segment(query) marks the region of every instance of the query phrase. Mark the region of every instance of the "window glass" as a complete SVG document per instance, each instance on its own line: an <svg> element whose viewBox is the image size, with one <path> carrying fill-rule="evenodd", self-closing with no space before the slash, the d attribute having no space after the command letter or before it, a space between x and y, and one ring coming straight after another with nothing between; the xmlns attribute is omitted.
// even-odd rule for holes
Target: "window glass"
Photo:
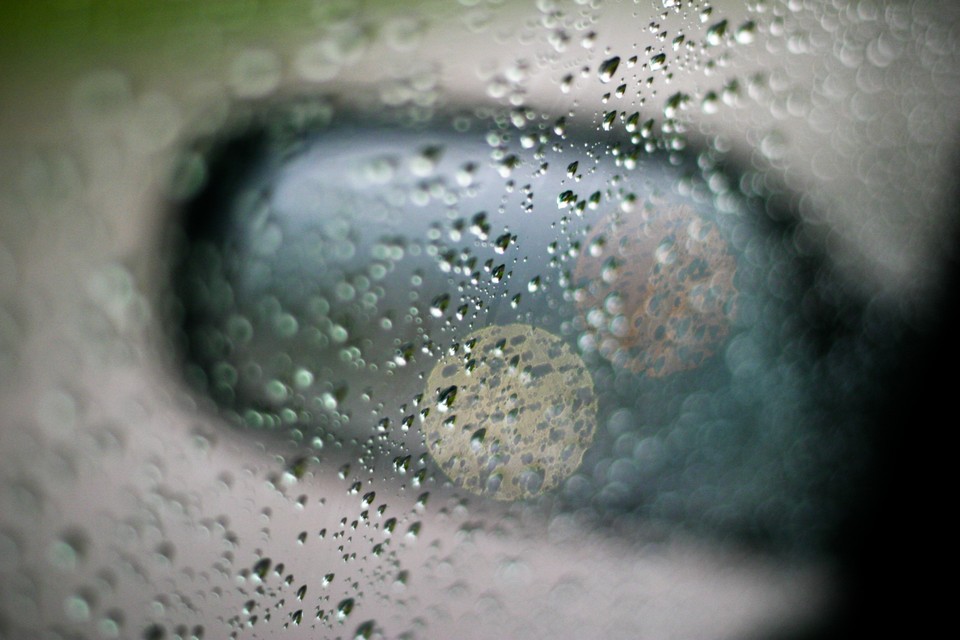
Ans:
<svg viewBox="0 0 960 640"><path fill-rule="evenodd" d="M919 444L901 445L907 421L925 422L944 401L924 357L952 353L939 332L952 242L958 51L956 10L928 2L475 0L386 2L48 2L0 11L0 302L0 638L212 638L231 637L762 637L821 632L877 594L871 552L897 539L912 547L926 539L902 519L874 538L878 506L892 485L911 494Z"/></svg>

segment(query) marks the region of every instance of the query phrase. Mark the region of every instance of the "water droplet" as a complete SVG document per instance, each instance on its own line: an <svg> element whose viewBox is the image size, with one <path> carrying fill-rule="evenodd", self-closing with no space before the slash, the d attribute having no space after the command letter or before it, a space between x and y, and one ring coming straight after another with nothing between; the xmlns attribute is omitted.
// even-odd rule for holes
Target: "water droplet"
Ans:
<svg viewBox="0 0 960 640"><path fill-rule="evenodd" d="M566 129L566 120L563 116L555 122L553 129L555 134L561 137L565 135Z"/></svg>
<svg viewBox="0 0 960 640"><path fill-rule="evenodd" d="M642 125L639 131L640 135L644 138L648 138L652 135L655 124L654 119L647 119Z"/></svg>
<svg viewBox="0 0 960 640"><path fill-rule="evenodd" d="M64 602L64 610L66 614L71 620L79 622L85 621L89 619L91 612L91 604L84 596L77 594L66 598Z"/></svg>
<svg viewBox="0 0 960 640"><path fill-rule="evenodd" d="M501 161L497 169L499 174L503 178L509 178L517 167L519 167L522 162L518 156L514 154L510 154Z"/></svg>
<svg viewBox="0 0 960 640"><path fill-rule="evenodd" d="M262 558L252 567L252 572L262 580L265 579L272 565L272 562L270 558Z"/></svg>
<svg viewBox="0 0 960 640"><path fill-rule="evenodd" d="M650 62L650 66L651 70L657 70L662 68L666 63L666 54L662 53L658 53L651 58Z"/></svg>
<svg viewBox="0 0 960 640"><path fill-rule="evenodd" d="M538 467L529 467L521 472L519 479L520 486L524 492L530 495L535 495L539 493L543 487L545 476L544 471Z"/></svg>
<svg viewBox="0 0 960 640"><path fill-rule="evenodd" d="M749 44L755 41L756 27L756 23L749 19L738 27L735 33L735 40L741 44Z"/></svg>
<svg viewBox="0 0 960 640"><path fill-rule="evenodd" d="M456 177L457 184L462 187L467 187L473 184L478 166L474 162L469 162L464 164L457 170Z"/></svg>
<svg viewBox="0 0 960 640"><path fill-rule="evenodd" d="M728 27L728 21L725 19L709 27L706 33L706 40L709 45L715 46L721 44L727 33Z"/></svg>
<svg viewBox="0 0 960 640"><path fill-rule="evenodd" d="M426 177L430 175L435 171L443 152L442 147L436 146L430 146L423 149L409 161L410 172L419 177Z"/></svg>
<svg viewBox="0 0 960 640"><path fill-rule="evenodd" d="M373 637L375 630L375 622L371 619L360 624L357 628L354 635L354 640L368 640Z"/></svg>
<svg viewBox="0 0 960 640"><path fill-rule="evenodd" d="M557 204L559 209L564 209L571 205L576 203L577 199L577 195L571 190L565 190L558 195L557 200Z"/></svg>
<svg viewBox="0 0 960 640"><path fill-rule="evenodd" d="M329 330L329 334L332 340L337 343L343 343L348 339L349 335L348 331L342 326L337 324L333 324Z"/></svg>
<svg viewBox="0 0 960 640"><path fill-rule="evenodd" d="M304 368L299 368L294 374L294 383L297 388L302 390L310 387L314 381L314 376L312 372Z"/></svg>
<svg viewBox="0 0 960 640"><path fill-rule="evenodd" d="M608 112L604 113L601 123L602 129L606 131L610 131L616 119L617 113L616 109Z"/></svg>
<svg viewBox="0 0 960 640"><path fill-rule="evenodd" d="M491 227L487 219L487 214L484 212L479 212L472 217L470 231L481 240L487 240L488 238Z"/></svg>
<svg viewBox="0 0 960 640"><path fill-rule="evenodd" d="M598 75L601 82L606 83L610 82L619 67L620 61L620 56L615 56L602 62L599 67L598 71Z"/></svg>
<svg viewBox="0 0 960 640"><path fill-rule="evenodd" d="M430 312L432 316L439 318L443 316L450 303L450 296L447 294L441 294L433 299L430 306Z"/></svg>
<svg viewBox="0 0 960 640"><path fill-rule="evenodd" d="M516 237L507 232L498 237L494 242L494 246L496 253L501 254L505 253L511 243L515 241Z"/></svg>
<svg viewBox="0 0 960 640"><path fill-rule="evenodd" d="M123 628L123 616L122 612L116 610L112 610L101 619L98 625L99 631L104 637L113 638L119 637ZM194 634L194 637L202 637L202 632L200 635Z"/></svg>
<svg viewBox="0 0 960 640"><path fill-rule="evenodd" d="M668 118L674 118L680 110L685 110L689 105L689 96L681 92L677 92L669 97L666 102L664 108L664 115Z"/></svg>
<svg viewBox="0 0 960 640"><path fill-rule="evenodd" d="M451 408L456 399L458 389L456 385L452 385L443 389L438 393L437 400L437 407L440 412L447 412Z"/></svg>
<svg viewBox="0 0 960 640"><path fill-rule="evenodd" d="M655 258L658 263L669 265L675 262L677 257L676 243L673 237L668 237L661 242L657 247L655 251Z"/></svg>
<svg viewBox="0 0 960 640"><path fill-rule="evenodd" d="M706 114L715 114L718 110L718 97L716 93L712 91L706 93L701 104L702 111Z"/></svg>
<svg viewBox="0 0 960 640"><path fill-rule="evenodd" d="M473 433L470 439L471 446L475 451L480 449L481 445L482 445L487 432L485 428L480 428Z"/></svg>
<svg viewBox="0 0 960 640"><path fill-rule="evenodd" d="M346 598L340 602L337 606L337 617L342 620L349 616L355 606L355 602L353 598Z"/></svg>
<svg viewBox="0 0 960 640"><path fill-rule="evenodd" d="M401 16L386 23L383 28L384 37L389 46L399 52L406 52L416 49L420 44L426 31L427 25L425 21L415 16Z"/></svg>
<svg viewBox="0 0 960 640"><path fill-rule="evenodd" d="M250 49L242 52L236 57L231 65L228 77L228 81L235 94L242 98L260 98L269 95L279 86L282 74L282 65L280 57L275 52L263 49Z"/></svg>

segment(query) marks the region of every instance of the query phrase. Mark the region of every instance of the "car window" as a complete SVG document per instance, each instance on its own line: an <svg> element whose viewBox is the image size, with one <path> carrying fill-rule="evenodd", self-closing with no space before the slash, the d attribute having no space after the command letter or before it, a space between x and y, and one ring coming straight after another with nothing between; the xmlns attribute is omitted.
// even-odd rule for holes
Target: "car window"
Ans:
<svg viewBox="0 0 960 640"><path fill-rule="evenodd" d="M923 377L903 382L937 333L953 233L957 12L925 2L518 2L463 0L391 6L376 2L48 4L2 10L7 78L0 82L0 475L0 637L650 637L761 637L824 632L840 607L858 607L871 545L860 538L876 523L900 421L931 415L891 396L934 398Z"/></svg>

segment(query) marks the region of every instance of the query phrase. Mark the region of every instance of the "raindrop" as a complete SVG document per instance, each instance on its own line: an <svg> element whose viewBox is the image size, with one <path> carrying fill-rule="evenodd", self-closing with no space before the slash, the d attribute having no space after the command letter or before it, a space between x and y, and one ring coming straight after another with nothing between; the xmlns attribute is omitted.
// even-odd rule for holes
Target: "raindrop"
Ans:
<svg viewBox="0 0 960 640"><path fill-rule="evenodd" d="M653 133L655 123L653 119L647 119L641 126L639 131L640 135L644 138L650 138Z"/></svg>
<svg viewBox="0 0 960 640"><path fill-rule="evenodd" d="M450 385L439 392L437 396L437 409L441 412L448 412L453 405L456 399L458 389L456 385Z"/></svg>
<svg viewBox="0 0 960 640"><path fill-rule="evenodd" d="M376 626L375 621L369 620L360 624L357 628L354 635L354 640L368 640L373 637Z"/></svg>
<svg viewBox="0 0 960 640"><path fill-rule="evenodd" d="M709 45L716 46L721 44L727 33L728 25L728 21L725 19L709 27L706 32L706 40Z"/></svg>
<svg viewBox="0 0 960 640"><path fill-rule="evenodd" d="M541 492L544 481L544 471L539 468L531 467L522 471L519 477L519 483L523 492L530 495L535 495Z"/></svg>
<svg viewBox="0 0 960 640"><path fill-rule="evenodd" d="M670 96L667 100L664 107L664 115L668 118L675 118L679 111L687 108L690 100L689 96L681 92L679 92Z"/></svg>
<svg viewBox="0 0 960 640"><path fill-rule="evenodd" d="M279 86L282 72L282 66L280 58L277 54L271 51L262 49L251 49L240 53L234 60L231 66L228 78L230 86L238 97L245 98L259 98L269 95Z"/></svg>
<svg viewBox="0 0 960 640"><path fill-rule="evenodd" d="M619 67L620 61L620 56L615 56L602 62L599 67L598 71L598 75L601 82L606 83L610 82Z"/></svg>
<svg viewBox="0 0 960 640"><path fill-rule="evenodd" d="M349 616L355 606L355 602L353 598L346 598L340 602L337 606L337 614L338 618L342 620Z"/></svg>
<svg viewBox="0 0 960 640"><path fill-rule="evenodd" d="M712 91L708 91L705 95L702 101L701 106L702 111L706 114L715 114L718 110L719 99L716 93Z"/></svg>
<svg viewBox="0 0 960 640"><path fill-rule="evenodd" d="M271 567L272 562L270 558L263 558L253 565L252 572L262 580L265 579Z"/></svg>
<svg viewBox="0 0 960 640"><path fill-rule="evenodd" d="M89 619L91 612L91 605L87 598L78 594L66 598L64 602L64 610L67 616L74 621L81 622Z"/></svg>
<svg viewBox="0 0 960 640"><path fill-rule="evenodd" d="M756 28L756 23L751 20L745 22L738 27L735 33L735 40L741 44L750 44L755 40Z"/></svg>
<svg viewBox="0 0 960 640"><path fill-rule="evenodd" d="M479 212L473 216L470 227L470 231L481 240L487 240L491 227L487 219L487 214L484 212Z"/></svg>
<svg viewBox="0 0 960 640"><path fill-rule="evenodd" d="M438 318L442 317L449 306L450 302L450 296L447 294L442 294L433 299L430 306L430 311L431 315Z"/></svg>
<svg viewBox="0 0 960 640"><path fill-rule="evenodd" d="M562 209L566 208L572 204L575 204L577 200L577 195L571 190L565 190L558 195L557 200L558 209Z"/></svg>
<svg viewBox="0 0 960 640"><path fill-rule="evenodd" d="M608 112L604 113L601 123L602 128L606 131L610 131L616 119L617 113L616 109Z"/></svg>
<svg viewBox="0 0 960 640"><path fill-rule="evenodd" d="M498 237L494 242L494 246L496 253L501 254L505 253L508 248L509 248L510 244L516 240L516 236L512 235L508 232Z"/></svg>
<svg viewBox="0 0 960 640"><path fill-rule="evenodd" d="M411 173L419 177L426 177L432 174L436 169L442 155L443 149L438 146L430 146L423 149L411 159L409 165Z"/></svg>
<svg viewBox="0 0 960 640"><path fill-rule="evenodd" d="M63 533L57 541L51 547L49 554L50 562L56 566L70 570L75 569L86 556L90 545L89 539L85 532L78 529L72 529Z"/></svg>

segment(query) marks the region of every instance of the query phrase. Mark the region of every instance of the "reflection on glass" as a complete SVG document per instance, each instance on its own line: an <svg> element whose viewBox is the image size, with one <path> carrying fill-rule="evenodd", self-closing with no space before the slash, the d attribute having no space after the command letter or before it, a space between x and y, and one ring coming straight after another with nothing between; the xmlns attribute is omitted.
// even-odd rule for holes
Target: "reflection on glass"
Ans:
<svg viewBox="0 0 960 640"><path fill-rule="evenodd" d="M515 324L483 328L468 335L458 349L437 363L427 380L426 394L437 396L424 425L424 434L432 457L457 487L505 501L525 499L553 489L576 470L592 440L596 424L596 399L590 374L583 362L560 338L535 327Z"/></svg>
<svg viewBox="0 0 960 640"><path fill-rule="evenodd" d="M597 225L585 240L586 249L579 257L573 277L582 288L578 295L578 305L588 328L587 336L592 347L617 364L632 371L658 377L697 367L713 354L730 332L731 317L735 312L735 260L715 224L694 213L690 207L666 203L647 203L643 210L610 215Z"/></svg>

